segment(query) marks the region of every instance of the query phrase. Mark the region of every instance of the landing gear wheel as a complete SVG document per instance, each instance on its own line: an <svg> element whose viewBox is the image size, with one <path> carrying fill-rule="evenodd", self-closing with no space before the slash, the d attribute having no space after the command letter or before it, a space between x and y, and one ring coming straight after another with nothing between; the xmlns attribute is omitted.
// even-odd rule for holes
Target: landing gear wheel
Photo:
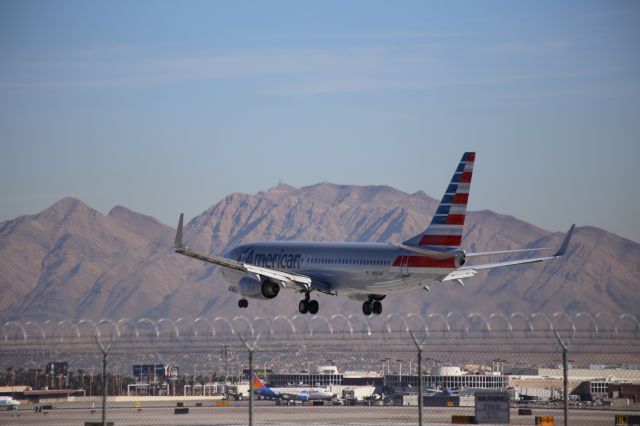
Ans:
<svg viewBox="0 0 640 426"><path fill-rule="evenodd" d="M306 300L301 300L299 303L299 312L302 314L306 314L309 310L309 302Z"/></svg>
<svg viewBox="0 0 640 426"><path fill-rule="evenodd" d="M248 301L245 299L240 299L238 302L238 307L241 308L247 308L248 306Z"/></svg>
<svg viewBox="0 0 640 426"><path fill-rule="evenodd" d="M372 313L376 315L380 315L382 311L382 305L380 301L374 301L372 304Z"/></svg>
<svg viewBox="0 0 640 426"><path fill-rule="evenodd" d="M365 301L362 306L362 310L365 316L366 315L371 315L372 311L372 305L371 301Z"/></svg>
<svg viewBox="0 0 640 426"><path fill-rule="evenodd" d="M319 308L319 304L317 300L310 300L308 304L308 311L309 313L314 315L318 313Z"/></svg>

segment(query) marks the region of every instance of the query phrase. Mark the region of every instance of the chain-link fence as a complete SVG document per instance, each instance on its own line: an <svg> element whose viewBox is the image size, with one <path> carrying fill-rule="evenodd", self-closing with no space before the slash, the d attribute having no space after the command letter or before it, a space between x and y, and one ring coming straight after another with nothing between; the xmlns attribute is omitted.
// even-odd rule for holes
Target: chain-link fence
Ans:
<svg viewBox="0 0 640 426"><path fill-rule="evenodd" d="M472 422L481 403L475 404L479 395L506 395L508 423L529 424L553 418L556 424L574 424L615 424L615 415L625 415L627 421L640 413L640 326L634 315L544 314L446 314L421 316L413 314L364 317L360 315L308 316L257 318L138 319L25 322L9 321L3 325L0 346L0 389L7 410L0 412L0 424L82 425L87 422L140 425L172 424L199 425L359 424L364 425Z"/></svg>

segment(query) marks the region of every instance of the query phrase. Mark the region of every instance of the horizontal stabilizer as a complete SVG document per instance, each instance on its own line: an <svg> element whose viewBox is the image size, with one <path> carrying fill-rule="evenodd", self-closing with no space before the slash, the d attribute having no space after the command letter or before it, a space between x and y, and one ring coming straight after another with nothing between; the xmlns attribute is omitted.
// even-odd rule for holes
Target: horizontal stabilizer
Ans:
<svg viewBox="0 0 640 426"><path fill-rule="evenodd" d="M508 254L527 252L540 251L548 250L551 248L533 248L531 249L520 249L512 250L494 251L486 252L466 253L467 258L473 257L477 257Z"/></svg>
<svg viewBox="0 0 640 426"><path fill-rule="evenodd" d="M473 273L479 270L490 269L507 266L540 262L559 258L565 254L576 225L572 225L565 237L558 251L552 256L506 261L486 264L470 265L465 266L452 273L453 274L464 271L473 271ZM445 280L450 279L456 279L457 277L452 278L446 277Z"/></svg>

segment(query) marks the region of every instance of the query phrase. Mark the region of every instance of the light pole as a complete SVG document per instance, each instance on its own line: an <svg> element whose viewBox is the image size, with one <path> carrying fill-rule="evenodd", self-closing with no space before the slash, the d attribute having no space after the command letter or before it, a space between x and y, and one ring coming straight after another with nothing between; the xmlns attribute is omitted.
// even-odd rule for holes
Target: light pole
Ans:
<svg viewBox="0 0 640 426"><path fill-rule="evenodd" d="M89 393L90 395L88 396L92 397L93 383L93 378L94 372L93 367L90 371L90 378Z"/></svg>
<svg viewBox="0 0 640 426"><path fill-rule="evenodd" d="M424 341L421 343L419 343L412 330L411 336L418 351L418 394L419 426L423 425L423 401L422 378L422 356Z"/></svg>
<svg viewBox="0 0 640 426"><path fill-rule="evenodd" d="M111 346L111 343L105 347L96 335L95 341L98 345L103 357L102 362L102 426L106 426L106 400L107 388L106 384L107 378L106 374L107 362L107 358L108 352Z"/></svg>
<svg viewBox="0 0 640 426"><path fill-rule="evenodd" d="M197 382L197 365L198 364L194 363L193 379L192 384L192 396L196 395L195 394L194 392L195 390L195 385Z"/></svg>
<svg viewBox="0 0 640 426"><path fill-rule="evenodd" d="M228 344L224 344L221 349L223 357L224 357L225 373L225 377L224 381L225 383L227 382L228 364L228 359L231 354L231 346Z"/></svg>
<svg viewBox="0 0 640 426"><path fill-rule="evenodd" d="M249 353L249 372L250 376L249 385L249 426L253 426L253 372L254 374L253 365L253 355L257 347L257 342L260 337L260 333L259 333L253 343L247 342L244 338L240 337L241 340L247 349Z"/></svg>
<svg viewBox="0 0 640 426"><path fill-rule="evenodd" d="M563 398L564 402L563 406L564 418L564 425L567 426L568 424L568 359L567 361L568 344L562 340L556 330L553 331L562 349L563 371Z"/></svg>

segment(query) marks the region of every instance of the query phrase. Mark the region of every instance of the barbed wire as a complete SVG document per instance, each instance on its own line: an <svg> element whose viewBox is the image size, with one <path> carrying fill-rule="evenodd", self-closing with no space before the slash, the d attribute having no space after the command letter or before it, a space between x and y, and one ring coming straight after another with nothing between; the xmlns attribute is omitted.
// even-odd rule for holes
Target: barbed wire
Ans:
<svg viewBox="0 0 640 426"><path fill-rule="evenodd" d="M294 315L290 317L281 314L273 318L236 316L232 318L221 317L209 318L205 317L172 319L166 318L153 319L147 318L111 320L106 318L95 321L88 319L51 321L8 321L2 324L2 338L0 348L18 345L60 344L88 343L96 339L131 343L155 341L160 342L227 340L245 336L256 336L259 332L264 338L278 340L307 340L329 338L333 339L406 338L411 333L419 333L426 338L443 337L522 338L546 335L555 331L562 332L569 340L577 336L639 339L640 335L640 323L635 316L625 313L619 315L579 313L572 315L565 312L556 312L550 315L538 312L529 315L519 312L509 314L493 313L486 315L476 312L466 314L451 312L446 314L432 313L427 315L391 313L385 316L371 316L335 314L327 317L320 315Z"/></svg>

